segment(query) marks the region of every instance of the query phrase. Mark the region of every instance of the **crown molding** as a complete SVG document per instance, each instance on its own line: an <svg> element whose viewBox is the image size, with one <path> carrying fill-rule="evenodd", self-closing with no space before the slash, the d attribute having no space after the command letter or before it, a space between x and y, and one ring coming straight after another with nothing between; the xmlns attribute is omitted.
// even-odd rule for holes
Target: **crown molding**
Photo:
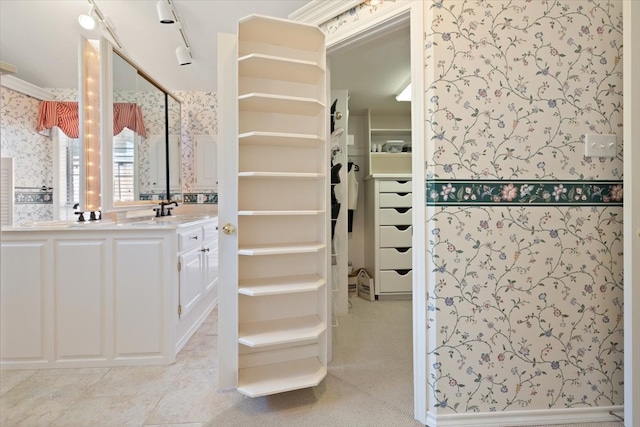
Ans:
<svg viewBox="0 0 640 427"><path fill-rule="evenodd" d="M349 0L345 1L337 0L312 0L307 4L289 15L289 19L296 21L317 25L320 25L341 14L364 2L363 0Z"/></svg>
<svg viewBox="0 0 640 427"><path fill-rule="evenodd" d="M2 75L0 78L0 82L1 86L5 87L40 100L55 100L54 96L48 91L28 82L11 75Z"/></svg>

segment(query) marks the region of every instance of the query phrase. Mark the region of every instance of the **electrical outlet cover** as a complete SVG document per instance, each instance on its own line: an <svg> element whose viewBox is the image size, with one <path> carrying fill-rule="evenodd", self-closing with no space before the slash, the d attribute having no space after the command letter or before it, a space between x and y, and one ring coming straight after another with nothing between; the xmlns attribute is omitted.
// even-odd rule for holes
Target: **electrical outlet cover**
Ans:
<svg viewBox="0 0 640 427"><path fill-rule="evenodd" d="M585 134L585 157L598 157L611 158L616 157L617 151L617 139L615 134Z"/></svg>

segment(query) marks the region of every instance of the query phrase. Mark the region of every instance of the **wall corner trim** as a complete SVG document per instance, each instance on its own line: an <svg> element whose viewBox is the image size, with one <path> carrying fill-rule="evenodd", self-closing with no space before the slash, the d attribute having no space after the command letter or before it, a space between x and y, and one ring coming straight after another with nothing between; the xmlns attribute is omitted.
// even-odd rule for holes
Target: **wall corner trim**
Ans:
<svg viewBox="0 0 640 427"><path fill-rule="evenodd" d="M5 87L40 100L55 100L54 96L49 91L11 75L4 75L0 77L0 82L1 86Z"/></svg>

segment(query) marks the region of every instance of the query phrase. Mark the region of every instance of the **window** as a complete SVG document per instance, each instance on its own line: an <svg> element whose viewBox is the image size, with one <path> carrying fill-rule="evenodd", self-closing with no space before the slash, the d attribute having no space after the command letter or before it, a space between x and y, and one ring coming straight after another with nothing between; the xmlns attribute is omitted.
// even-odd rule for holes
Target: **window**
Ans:
<svg viewBox="0 0 640 427"><path fill-rule="evenodd" d="M135 176L135 164L136 152L135 148L136 134L131 130L126 128L113 138L113 183L114 201L132 201L137 200L134 176Z"/></svg>

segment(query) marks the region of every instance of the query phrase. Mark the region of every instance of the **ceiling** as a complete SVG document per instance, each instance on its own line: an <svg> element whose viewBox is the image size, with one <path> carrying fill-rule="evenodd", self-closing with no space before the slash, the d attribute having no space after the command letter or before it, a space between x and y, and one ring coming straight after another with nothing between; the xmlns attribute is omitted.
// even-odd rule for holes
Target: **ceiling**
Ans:
<svg viewBox="0 0 640 427"><path fill-rule="evenodd" d="M236 33L238 20L252 13L284 18L310 1L307 0L172 0L192 48L194 60L191 65L179 66L175 54L175 48L184 44L175 26L159 23L156 11L156 0L94 0L101 12L110 19L126 54L154 79L171 91L217 91L217 32ZM16 77L44 88L77 88L79 35L89 38L98 38L104 33L99 29L90 31L81 29L76 18L90 9L87 0L0 0L0 60L18 67ZM348 89L351 95L350 106L351 113L357 113L368 107L400 114L410 108L408 104L396 102L394 97L409 79L409 36L407 27L332 53L330 63L333 89Z"/></svg>

